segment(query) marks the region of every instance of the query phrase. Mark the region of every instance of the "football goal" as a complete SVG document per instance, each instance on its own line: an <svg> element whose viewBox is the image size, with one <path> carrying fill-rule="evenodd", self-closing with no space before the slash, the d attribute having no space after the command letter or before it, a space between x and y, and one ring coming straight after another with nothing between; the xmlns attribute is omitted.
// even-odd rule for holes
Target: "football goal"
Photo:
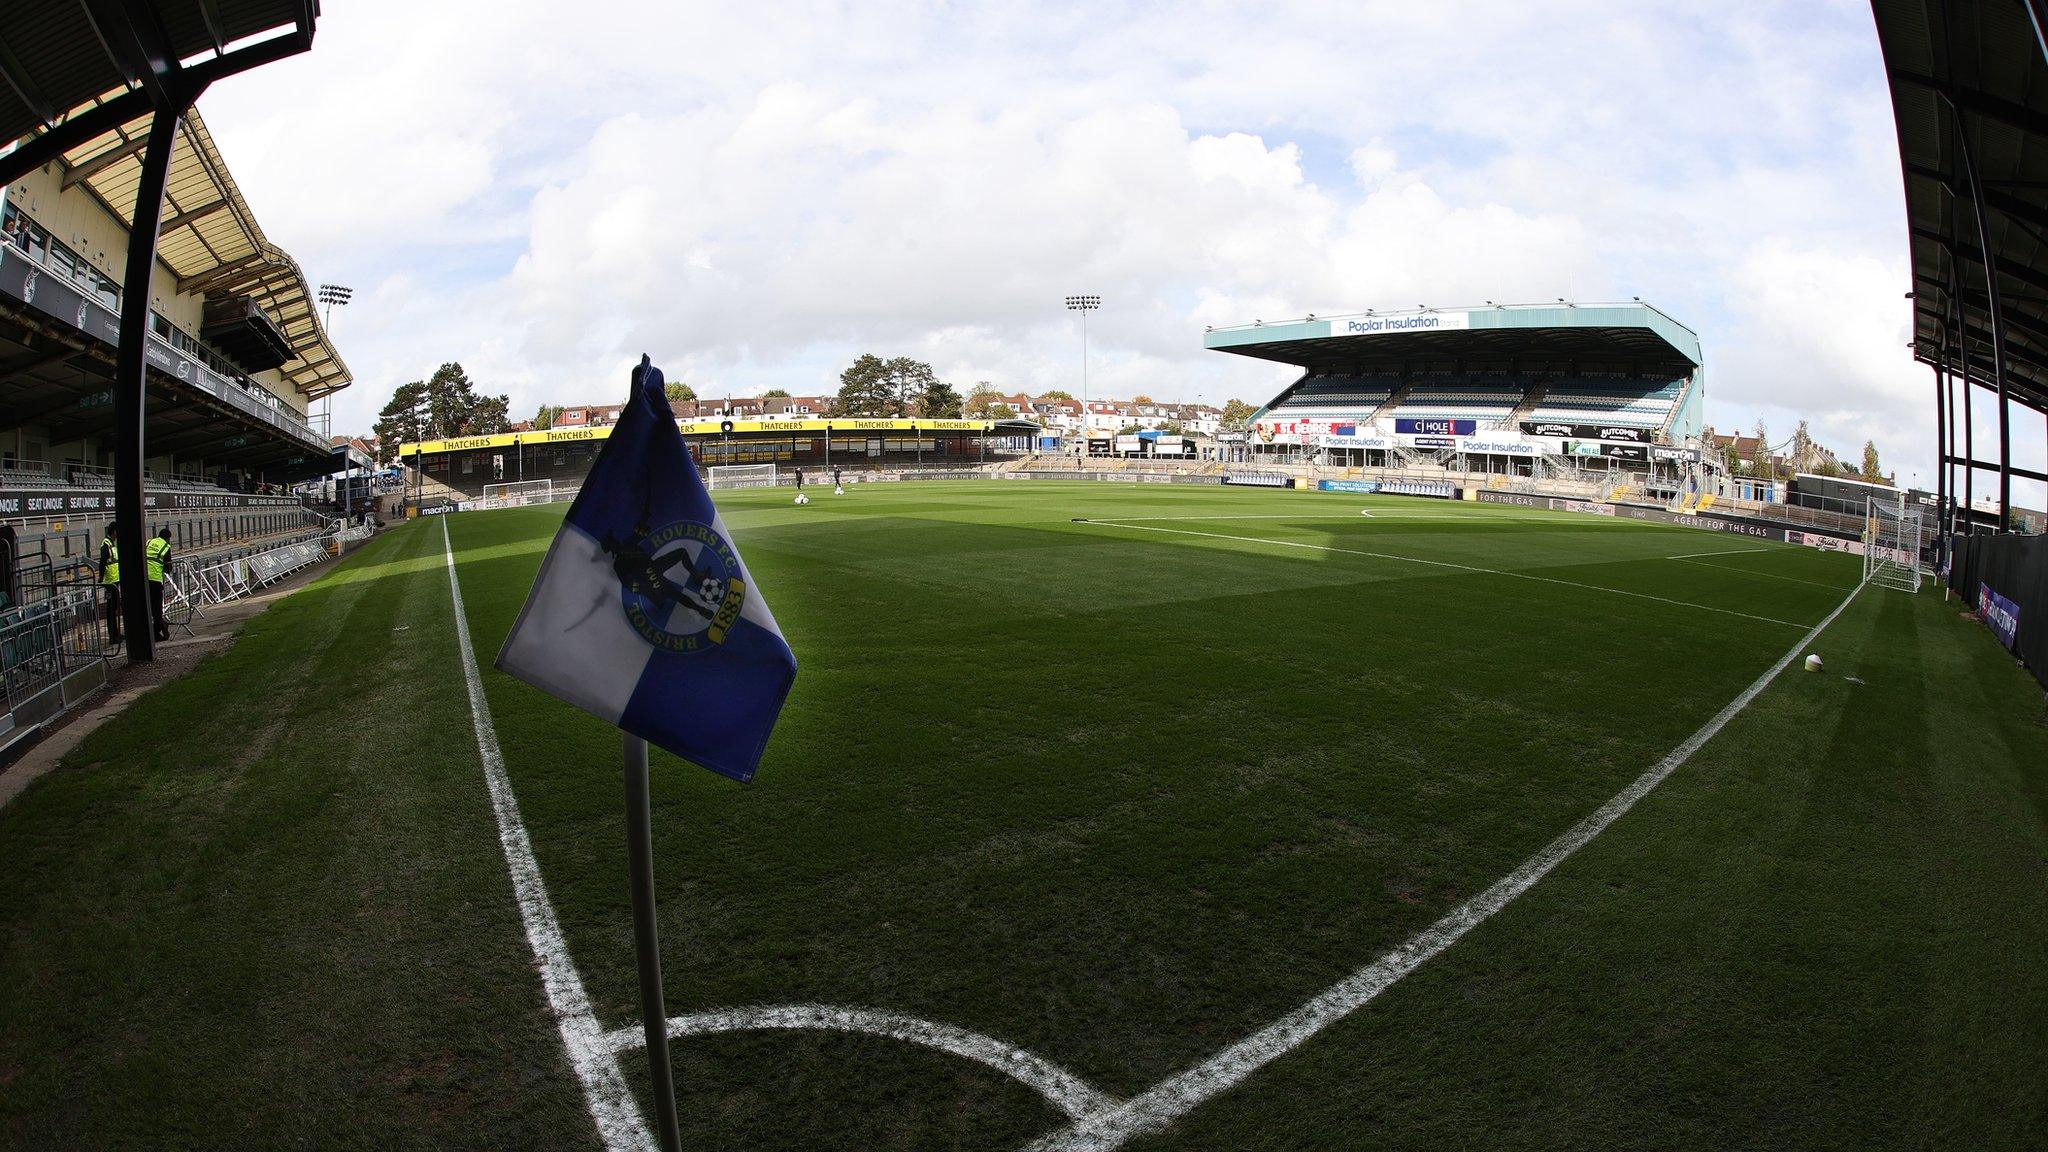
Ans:
<svg viewBox="0 0 2048 1152"><path fill-rule="evenodd" d="M709 487L714 490L721 489L772 487L778 483L778 471L775 463L760 464L712 466L709 471Z"/></svg>
<svg viewBox="0 0 2048 1152"><path fill-rule="evenodd" d="M1913 592L1919 591L1921 579L1920 557L1922 534L1920 509L1905 496L1893 497L1871 496L1864 540L1864 573L1867 580L1882 586Z"/></svg>
<svg viewBox="0 0 2048 1152"><path fill-rule="evenodd" d="M489 483L484 486L481 508L489 509L551 503L553 499L552 481L547 479L498 483Z"/></svg>

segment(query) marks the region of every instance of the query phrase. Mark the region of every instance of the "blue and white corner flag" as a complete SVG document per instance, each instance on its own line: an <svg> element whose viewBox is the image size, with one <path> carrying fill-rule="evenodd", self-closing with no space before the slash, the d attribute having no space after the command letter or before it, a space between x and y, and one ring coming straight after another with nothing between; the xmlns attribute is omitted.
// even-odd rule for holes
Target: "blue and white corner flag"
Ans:
<svg viewBox="0 0 2048 1152"><path fill-rule="evenodd" d="M751 780L796 674L795 659L707 494L667 401L662 373L644 358L633 372L632 394L550 547L526 602L496 661L497 668L683 758L740 781Z"/></svg>

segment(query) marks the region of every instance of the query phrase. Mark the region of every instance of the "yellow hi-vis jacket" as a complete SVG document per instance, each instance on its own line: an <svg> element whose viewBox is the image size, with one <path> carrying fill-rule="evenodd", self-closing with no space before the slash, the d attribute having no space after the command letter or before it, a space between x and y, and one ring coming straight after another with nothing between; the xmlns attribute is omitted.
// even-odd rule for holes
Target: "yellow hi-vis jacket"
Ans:
<svg viewBox="0 0 2048 1152"><path fill-rule="evenodd" d="M102 559L101 582L107 584L118 584L120 572L117 546L109 539L103 543L101 555Z"/></svg>
<svg viewBox="0 0 2048 1152"><path fill-rule="evenodd" d="M160 583L164 580L164 565L171 548L170 542L160 537L151 537L146 548L146 577L149 582Z"/></svg>

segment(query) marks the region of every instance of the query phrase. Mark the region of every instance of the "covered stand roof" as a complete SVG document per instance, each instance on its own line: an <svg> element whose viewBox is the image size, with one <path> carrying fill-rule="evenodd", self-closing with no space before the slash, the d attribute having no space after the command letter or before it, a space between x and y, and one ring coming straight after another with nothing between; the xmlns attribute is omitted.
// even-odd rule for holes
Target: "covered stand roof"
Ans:
<svg viewBox="0 0 2048 1152"><path fill-rule="evenodd" d="M1633 303L1494 306L1364 313L1217 328L1205 334L1205 348L1297 365L1310 372L1337 373L1396 369L1402 364L1430 360L1588 359L1611 363L1630 363L1643 373L1665 372L1680 376L1703 364L1698 335L1649 304Z"/></svg>
<svg viewBox="0 0 2048 1152"><path fill-rule="evenodd" d="M17 142L12 154L0 157L0 183L55 158L63 160L66 188L82 184L124 225L131 223L152 110L165 102L166 75L200 89L214 80L309 48L319 10L314 0L80 0L19 6L0 29L0 140ZM297 264L263 235L196 110L182 120L172 155L158 246L158 258L177 275L179 292L252 296L283 330L296 357L282 366L286 384L313 399L348 385L349 373L318 323L311 293Z"/></svg>
<svg viewBox="0 0 2048 1152"><path fill-rule="evenodd" d="M1988 248L1996 274L2003 320L2008 395L2031 408L2048 411L2048 66L2032 0L1872 0L1894 108L1904 176L1914 294L1913 355L1923 362L1962 371L1953 318L1960 312L1970 380L1993 387L1991 322L1983 253ZM1964 156L1967 146L1981 176L1988 243L1982 246Z"/></svg>
<svg viewBox="0 0 2048 1152"><path fill-rule="evenodd" d="M158 257L178 278L178 292L252 297L286 335L293 357L280 368L286 384L313 400L349 385L350 374L319 323L314 295L296 261L268 241L220 155L202 117L195 108L182 119L172 155L158 243ZM149 122L146 114L64 153L66 185L82 184L125 225L131 222Z"/></svg>

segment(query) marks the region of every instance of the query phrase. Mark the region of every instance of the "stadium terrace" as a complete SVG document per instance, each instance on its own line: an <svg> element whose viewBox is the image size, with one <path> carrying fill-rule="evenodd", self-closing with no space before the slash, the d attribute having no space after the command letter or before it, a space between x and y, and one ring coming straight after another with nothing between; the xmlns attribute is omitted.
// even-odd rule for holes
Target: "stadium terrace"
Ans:
<svg viewBox="0 0 2048 1152"><path fill-rule="evenodd" d="M1030 449L1040 426L1028 420L834 417L775 419L724 416L694 419L681 416L676 422L700 465L708 470L757 465L788 471L807 468L820 477L834 469L863 478L870 474L972 470L1017 458ZM404 515L492 496L494 486L548 484L551 491L569 491L578 486L613 430L612 425L578 426L402 443L397 450L412 490Z"/></svg>
<svg viewBox="0 0 2048 1152"><path fill-rule="evenodd" d="M1213 350L1296 365L1303 374L1255 413L1249 425L1248 452L1253 461L1463 474L1477 477L1596 478L1629 482L1665 497L1699 493L1717 484L1718 461L1703 449L1705 381L1699 338L1691 330L1648 304L1521 305L1364 314L1210 329L1204 344Z"/></svg>

